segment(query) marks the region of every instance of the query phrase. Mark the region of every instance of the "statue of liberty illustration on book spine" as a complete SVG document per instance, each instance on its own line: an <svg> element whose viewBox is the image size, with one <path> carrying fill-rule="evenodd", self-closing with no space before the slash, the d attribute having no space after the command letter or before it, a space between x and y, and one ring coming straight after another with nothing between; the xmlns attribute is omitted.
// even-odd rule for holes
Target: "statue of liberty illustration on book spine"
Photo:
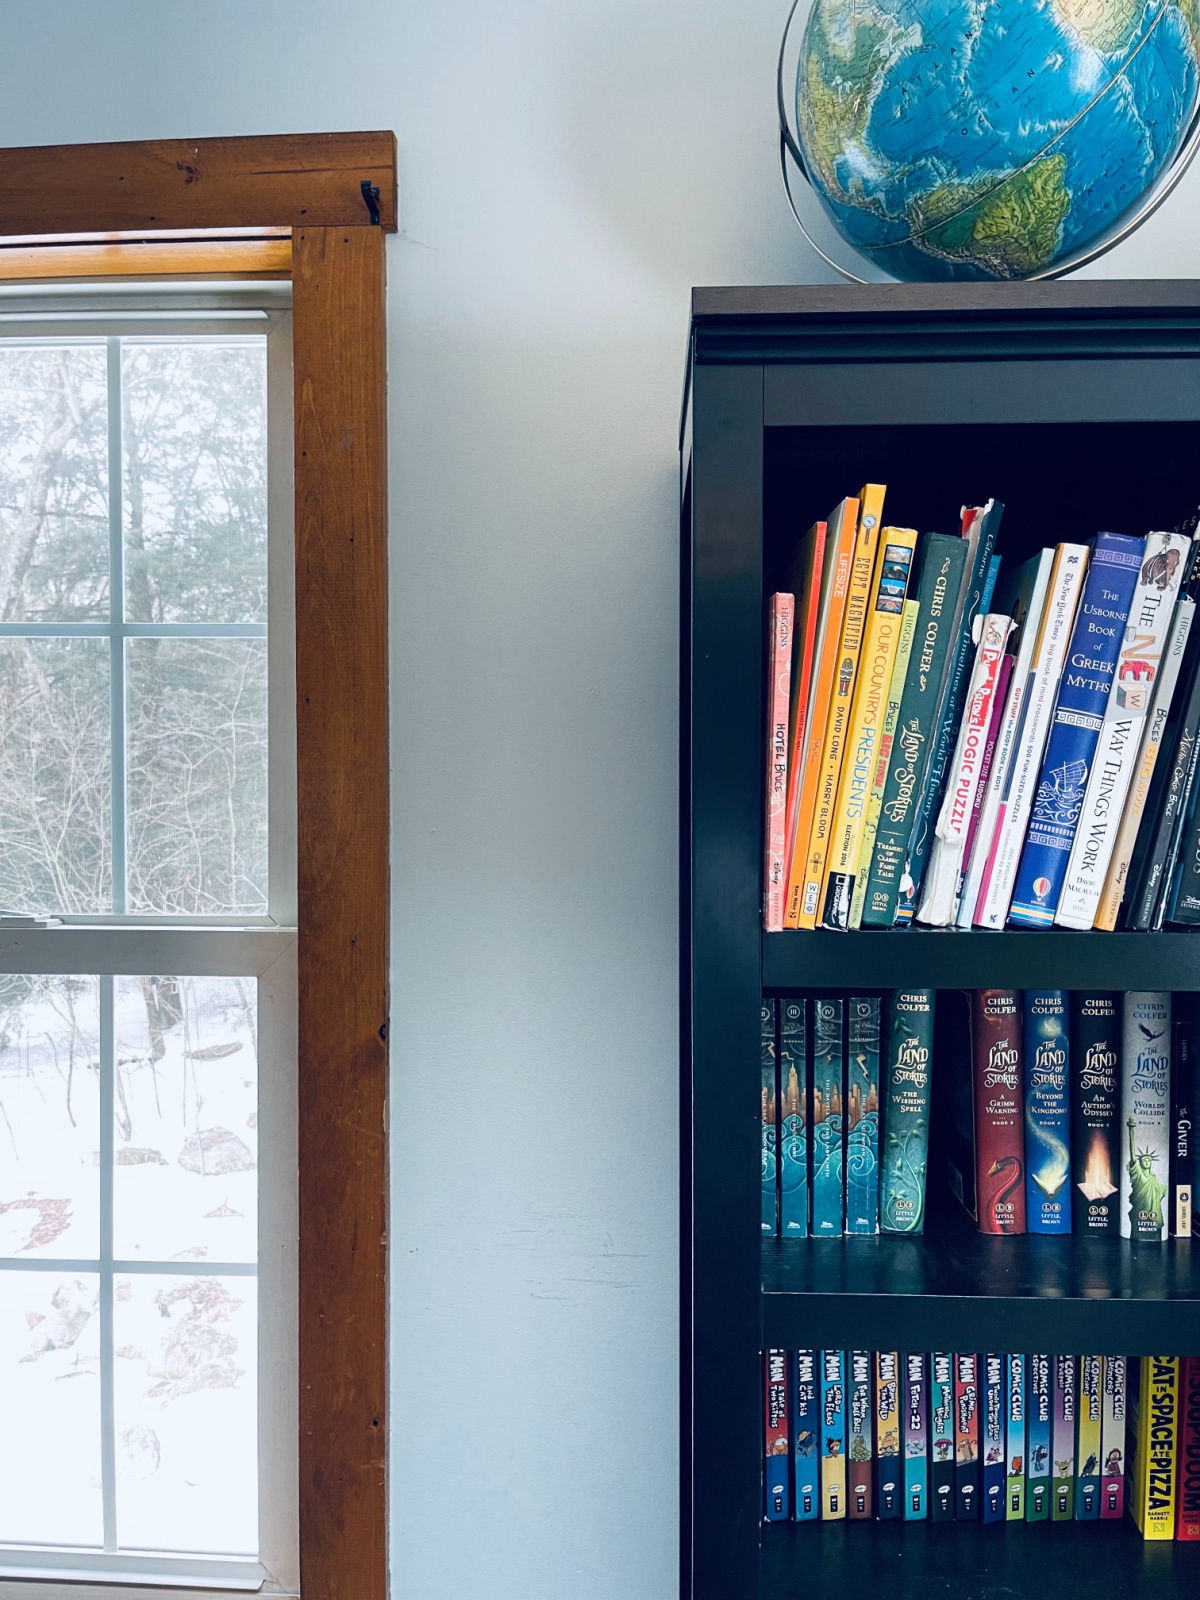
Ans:
<svg viewBox="0 0 1200 1600"><path fill-rule="evenodd" d="M1167 992L1130 991L1124 995L1122 1098L1122 1125L1126 1137L1120 1185L1121 1236L1143 1240L1163 1240L1168 1236L1164 1203L1168 1190L1170 1111L1170 1065L1171 995Z"/></svg>

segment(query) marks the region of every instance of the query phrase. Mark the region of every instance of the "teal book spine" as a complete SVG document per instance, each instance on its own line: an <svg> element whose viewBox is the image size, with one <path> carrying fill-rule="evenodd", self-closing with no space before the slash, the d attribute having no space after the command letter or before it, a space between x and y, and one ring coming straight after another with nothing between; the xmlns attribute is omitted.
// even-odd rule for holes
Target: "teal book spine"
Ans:
<svg viewBox="0 0 1200 1600"><path fill-rule="evenodd" d="M820 1508L819 1443L821 1432L821 1411L820 1378L817 1368L818 1352L811 1350L795 1350L794 1355L792 1395L794 1480L794 1493L792 1498L793 1518L797 1521L817 1520Z"/></svg>
<svg viewBox="0 0 1200 1600"><path fill-rule="evenodd" d="M795 1240L808 1234L808 1110L806 1020L807 1001L802 1000L779 1001L780 1199L780 1235Z"/></svg>
<svg viewBox="0 0 1200 1600"><path fill-rule="evenodd" d="M1069 1234L1072 1230L1072 1206L1069 1186L1071 1121L1067 992L1063 990L1024 990L1026 1232L1041 1234Z"/></svg>
<svg viewBox="0 0 1200 1600"><path fill-rule="evenodd" d="M968 546L961 537L933 533L922 536L919 555L920 575L915 589L920 609L889 762L868 878L862 921L864 927L891 927L895 919L900 886L911 829L914 798L922 783L929 756L931 735L950 641L951 627L965 567Z"/></svg>
<svg viewBox="0 0 1200 1600"><path fill-rule="evenodd" d="M880 1000L878 996L851 996L847 1002L847 1085L845 1101L846 1234L873 1235L879 1232Z"/></svg>
<svg viewBox="0 0 1200 1600"><path fill-rule="evenodd" d="M1026 1522L1049 1520L1051 1492L1051 1455L1053 1407L1052 1357L1047 1354L1030 1354L1027 1365L1027 1447L1026 1470Z"/></svg>
<svg viewBox="0 0 1200 1600"><path fill-rule="evenodd" d="M905 1521L926 1520L928 1512L929 1427L928 1423L929 1379L928 1356L923 1353L908 1353L903 1356L905 1412L903 1436L904 1466L903 1516Z"/></svg>
<svg viewBox="0 0 1200 1600"><path fill-rule="evenodd" d="M936 991L932 989L896 990L892 996L888 1046L885 1069L882 1141L880 1225L883 1233L922 1234L924 1226L929 1133L932 1060Z"/></svg>
<svg viewBox="0 0 1200 1600"><path fill-rule="evenodd" d="M760 1056L761 1074L761 1114L762 1212L761 1231L764 1236L773 1236L778 1232L777 1217L778 1196L777 1127L778 1099L776 1065L776 1001L764 1000L761 1006Z"/></svg>
<svg viewBox="0 0 1200 1600"><path fill-rule="evenodd" d="M814 1004L813 1092L812 1099L812 1233L814 1237L837 1237L843 1234L844 1197L843 1178L843 1117L842 1094L843 1064L843 1003L841 999L820 998Z"/></svg>

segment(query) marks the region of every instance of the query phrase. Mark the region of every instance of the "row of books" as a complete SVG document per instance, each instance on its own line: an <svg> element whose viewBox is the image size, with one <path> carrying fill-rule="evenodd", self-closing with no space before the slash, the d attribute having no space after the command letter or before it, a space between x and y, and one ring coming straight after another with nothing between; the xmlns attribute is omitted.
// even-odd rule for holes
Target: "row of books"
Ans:
<svg viewBox="0 0 1200 1600"><path fill-rule="evenodd" d="M766 1521L873 1520L1008 1522L1120 1520L1127 1508L1146 1540L1200 1540L1200 1358L794 1350L764 1351L764 1509Z"/></svg>
<svg viewBox="0 0 1200 1600"><path fill-rule="evenodd" d="M1191 993L991 989L976 991L914 989L763 1001L761 1035L762 1233L792 1239L875 1233L918 1234L924 1231L931 1128L939 1132L950 1190L983 1234L1087 1234L1155 1241L1192 1234L1196 1152L1191 1126L1199 1094L1200 1002Z"/></svg>
<svg viewBox="0 0 1200 1600"><path fill-rule="evenodd" d="M1102 532L1089 544L1059 543L1004 574L994 549L1004 507L996 500L963 509L961 532L950 535L882 525L885 486L868 484L808 530L796 558L792 590L770 597L763 925L767 930L889 928L917 921L934 927L1152 929L1200 924L1200 783L1200 630L1192 627L1200 592L1200 533L1150 532L1145 538Z"/></svg>

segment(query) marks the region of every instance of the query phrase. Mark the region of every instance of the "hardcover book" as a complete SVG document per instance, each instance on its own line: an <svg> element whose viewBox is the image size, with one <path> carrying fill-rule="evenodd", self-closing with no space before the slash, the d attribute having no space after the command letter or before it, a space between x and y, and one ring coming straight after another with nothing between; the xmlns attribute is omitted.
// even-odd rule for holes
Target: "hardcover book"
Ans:
<svg viewBox="0 0 1200 1600"><path fill-rule="evenodd" d="M1053 1392L1051 1521L1070 1521L1074 1519L1075 1461L1075 1438L1078 1395L1077 1386L1077 1357L1070 1355L1056 1355L1053 1359L1054 1385Z"/></svg>
<svg viewBox="0 0 1200 1600"><path fill-rule="evenodd" d="M953 1354L936 1352L930 1355L929 1421L930 1443L930 1520L935 1522L955 1520L955 1411Z"/></svg>
<svg viewBox="0 0 1200 1600"><path fill-rule="evenodd" d="M818 1352L798 1349L794 1354L792 1395L794 1476L793 1517L796 1521L817 1520L820 1504L818 1441L821 1435L821 1400L818 1369Z"/></svg>
<svg viewBox="0 0 1200 1600"><path fill-rule="evenodd" d="M979 1397L978 1357L972 1354L955 1353L954 1362L956 1520L980 1520Z"/></svg>
<svg viewBox="0 0 1200 1600"><path fill-rule="evenodd" d="M777 1101L775 1042L775 1019L776 1003L772 1000L764 1000L761 1005L761 1050L762 1198L762 1234L773 1237L777 1231Z"/></svg>
<svg viewBox="0 0 1200 1600"><path fill-rule="evenodd" d="M1193 1202L1196 1146L1192 1136L1197 1107L1195 1102L1197 1033L1196 995L1186 991L1172 996L1171 1105L1169 1180L1169 1214L1171 1235L1188 1238L1193 1233Z"/></svg>
<svg viewBox="0 0 1200 1600"><path fill-rule="evenodd" d="M1114 1236L1120 1233L1119 1203L1119 1173L1121 1164L1120 1095L1121 1032L1120 995L1110 991L1078 991L1071 994L1071 1138L1073 1230L1078 1233Z"/></svg>
<svg viewBox="0 0 1200 1600"><path fill-rule="evenodd" d="M821 1351L822 1382L821 1389L821 1520L844 1520L846 1516L846 1427L844 1354L839 1351Z"/></svg>
<svg viewBox="0 0 1200 1600"><path fill-rule="evenodd" d="M873 1458L872 1446L874 1413L872 1386L872 1357L870 1351L849 1351L847 1355L847 1518L851 1520L870 1520L872 1516Z"/></svg>
<svg viewBox="0 0 1200 1600"><path fill-rule="evenodd" d="M786 1520L788 1516L788 1471L789 1431L787 1397L787 1373L786 1350L772 1350L766 1351L764 1361L765 1425L764 1469L765 1517L770 1521Z"/></svg>
<svg viewBox="0 0 1200 1600"><path fill-rule="evenodd" d="M1103 1363L1103 1401L1101 1439L1101 1501L1100 1516L1102 1520L1121 1520L1124 1508L1126 1425L1126 1357L1105 1356Z"/></svg>
<svg viewBox="0 0 1200 1600"><path fill-rule="evenodd" d="M1084 1355L1078 1358L1078 1423L1076 1445L1076 1472L1075 1517L1081 1521L1097 1520L1100 1516L1101 1489L1102 1405L1103 1398L1102 1359L1099 1355Z"/></svg>
<svg viewBox="0 0 1200 1600"><path fill-rule="evenodd" d="M879 1135L880 1001L878 996L851 996L847 1001L847 1086L845 1110L846 1144L846 1197L845 1230L846 1234L875 1234L879 1232Z"/></svg>
<svg viewBox="0 0 1200 1600"><path fill-rule="evenodd" d="M1058 693L1058 697L1008 919L1016 926L1047 927L1052 924L1062 888L1133 594L1143 560L1145 540L1103 533L1096 538Z"/></svg>
<svg viewBox="0 0 1200 1600"><path fill-rule="evenodd" d="M1049 1519L1051 1495L1051 1460L1053 1408L1052 1358L1047 1354L1031 1354L1028 1359L1027 1395L1028 1399L1027 1428L1026 1521L1042 1521Z"/></svg>
<svg viewBox="0 0 1200 1600"><path fill-rule="evenodd" d="M1016 990L981 990L972 992L970 1008L970 1063L963 1062L961 1048L952 1059L953 1140L950 1171L952 1189L976 1221L980 1233L1015 1234L1026 1232L1021 1019Z"/></svg>
<svg viewBox="0 0 1200 1600"><path fill-rule="evenodd" d="M877 1352L875 1356L876 1499L878 1520L900 1519L903 1515L902 1492L900 1358L897 1352Z"/></svg>
<svg viewBox="0 0 1200 1600"><path fill-rule="evenodd" d="M1006 1412L1005 1425L1006 1494L1006 1521L1022 1521L1025 1517L1026 1409L1026 1357L1021 1354L1010 1354L1005 1357Z"/></svg>
<svg viewBox="0 0 1200 1600"><path fill-rule="evenodd" d="M821 998L814 1001L814 1044L812 1122L812 1234L816 1237L836 1237L843 1233L842 1066L843 1000Z"/></svg>
<svg viewBox="0 0 1200 1600"><path fill-rule="evenodd" d="M1180 1384L1176 1492L1177 1501L1176 1538L1182 1541L1200 1541L1200 1358L1191 1357L1180 1360Z"/></svg>
<svg viewBox="0 0 1200 1600"><path fill-rule="evenodd" d="M779 1002L780 1170L780 1233L785 1238L801 1238L807 1236L809 1197L808 1168L808 1095L806 1049L806 1000L785 999Z"/></svg>
<svg viewBox="0 0 1200 1600"><path fill-rule="evenodd" d="M798 550L793 576L794 608L788 737L788 758L783 885L785 902L790 875L808 735L813 712L812 701L822 644L820 629L825 572L826 522L815 523L809 530Z"/></svg>
<svg viewBox="0 0 1200 1600"><path fill-rule="evenodd" d="M1139 834L1129 874L1129 894L1125 909L1125 926L1134 931L1145 931L1161 925L1164 894L1186 816L1197 751L1200 747L1200 633L1193 627L1175 698L1178 704L1164 734L1166 761L1160 760L1146 799L1145 822Z"/></svg>
<svg viewBox="0 0 1200 1600"><path fill-rule="evenodd" d="M983 1482L982 1519L984 1523L1007 1521L1006 1491L1007 1487L1005 1422L1006 1416L1005 1358L1001 1353L983 1355L984 1395L982 1425Z"/></svg>
<svg viewBox="0 0 1200 1600"><path fill-rule="evenodd" d="M870 869L893 745L910 664L920 607L918 600L910 598L905 603L879 743L863 838L856 870L854 892L851 903L850 928L855 931L861 926Z"/></svg>
<svg viewBox="0 0 1200 1600"><path fill-rule="evenodd" d="M1170 1129L1170 1042L1171 996L1168 992L1129 992L1124 997L1122 1096L1122 1123L1127 1139L1120 1179L1120 1235L1141 1240L1162 1240L1168 1236L1165 1203L1168 1193Z"/></svg>
<svg viewBox="0 0 1200 1600"><path fill-rule="evenodd" d="M927 1356L923 1353L907 1353L903 1358L905 1378L904 1465L904 1520L926 1520L928 1511L929 1434L928 1419L929 1380Z"/></svg>
<svg viewBox="0 0 1200 1600"><path fill-rule="evenodd" d="M768 681L768 732L766 756L766 812L764 830L764 927L769 931L782 930L785 889L786 817L788 751L788 725L794 613L794 595L777 592L770 599Z"/></svg>
<svg viewBox="0 0 1200 1600"><path fill-rule="evenodd" d="M919 1235L924 1229L926 1181L930 1119L931 1070L936 996L934 989L897 990L892 994L884 1105L881 1213L881 1231Z"/></svg>
<svg viewBox="0 0 1200 1600"><path fill-rule="evenodd" d="M1135 1359L1136 1379L1130 1386L1130 1423L1128 1443L1127 1497L1135 1523L1146 1540L1171 1540L1175 1533L1175 1463L1179 1417L1179 1358L1151 1356Z"/></svg>
<svg viewBox="0 0 1200 1600"><path fill-rule="evenodd" d="M1059 1234L1071 1233L1069 1056L1066 990L1024 990L1025 1126L1026 1196L1027 1229L1030 1233Z"/></svg>

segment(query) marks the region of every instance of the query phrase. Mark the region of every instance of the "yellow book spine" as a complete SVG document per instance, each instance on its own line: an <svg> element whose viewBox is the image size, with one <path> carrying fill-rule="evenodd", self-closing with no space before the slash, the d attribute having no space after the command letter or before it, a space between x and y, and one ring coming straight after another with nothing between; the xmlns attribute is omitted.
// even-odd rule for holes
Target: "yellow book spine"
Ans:
<svg viewBox="0 0 1200 1600"><path fill-rule="evenodd" d="M1170 1540L1174 1538L1175 1472L1178 1426L1179 1380L1179 1357L1150 1356L1143 1358L1137 1424L1137 1467L1133 1513L1135 1521L1146 1540Z"/></svg>
<svg viewBox="0 0 1200 1600"><path fill-rule="evenodd" d="M837 676L829 709L797 923L801 929L815 929L841 768L849 727L858 664L867 616L885 487L866 484L860 495L861 509L837 665Z"/></svg>
<svg viewBox="0 0 1200 1600"><path fill-rule="evenodd" d="M917 536L915 529L885 528L881 533L858 673L834 816L830 832L820 904L822 926L847 929L855 883L855 871L861 847L900 634L903 625L905 600Z"/></svg>
<svg viewBox="0 0 1200 1600"><path fill-rule="evenodd" d="M869 798L861 845L854 869L855 876L849 926L854 931L861 927L867 885L891 752L900 711L919 611L919 600L909 598L905 604L888 693L886 710L877 752L875 773Z"/></svg>

